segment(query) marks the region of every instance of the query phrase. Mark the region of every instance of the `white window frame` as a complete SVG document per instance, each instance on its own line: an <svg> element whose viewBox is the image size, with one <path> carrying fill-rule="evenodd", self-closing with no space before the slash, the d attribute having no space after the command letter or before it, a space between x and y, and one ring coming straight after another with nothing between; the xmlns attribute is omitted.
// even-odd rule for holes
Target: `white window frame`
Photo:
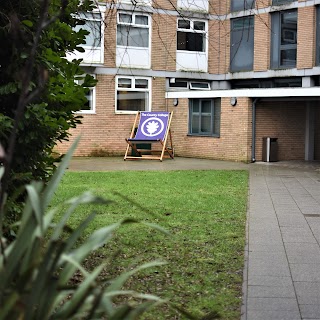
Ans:
<svg viewBox="0 0 320 320"><path fill-rule="evenodd" d="M203 51L183 50L178 49L178 44L176 50L179 52L186 52L197 53L195 52L207 53L208 49L208 21L199 19L192 19L178 18L177 21L177 33L179 32L192 33L196 33L203 34L203 44L205 47L205 49ZM190 29L180 28L179 27L179 21L182 20L189 21L190 23ZM194 22L201 22L205 24L205 30L195 30L194 27Z"/></svg>
<svg viewBox="0 0 320 320"><path fill-rule="evenodd" d="M152 78L148 77L134 76L119 75L116 77L115 90L115 113L118 114L135 114L139 111L123 110L117 110L117 96L118 90L126 91L143 92L148 92L148 102L146 106L146 110L138 110L141 111L151 111L152 91ZM132 84L131 88L119 88L118 85L119 79L130 79ZM147 80L148 82L148 87L147 89L141 88L135 88L135 81L140 79Z"/></svg>
<svg viewBox="0 0 320 320"><path fill-rule="evenodd" d="M118 45L118 38L116 39L116 43L117 47L128 48L134 48L147 49L151 50L151 20L149 15L141 12L127 12L121 11L117 13L117 29L119 25L131 26L129 27L135 28L148 29L148 47L138 47L132 46ZM144 25L138 24L135 23L136 19L136 16L143 16L148 18L148 25ZM120 21L120 16L121 14L130 15L132 16L132 21L131 23L125 22Z"/></svg>
<svg viewBox="0 0 320 320"><path fill-rule="evenodd" d="M79 59L83 59L81 65L103 64L104 62L104 20L105 6L99 6L91 12L86 12L80 13L77 17L80 19L88 21L100 21L100 46L90 46L85 44L79 45L86 51L84 52L75 51L67 54L67 60ZM94 15L99 14L101 19L90 17L90 13ZM81 26L80 27L81 30Z"/></svg>
<svg viewBox="0 0 320 320"><path fill-rule="evenodd" d="M89 94L91 95L91 99L88 99L89 103L90 109L86 109L77 111L77 113L82 114L96 114L96 86L92 87L87 88L90 90ZM81 83L81 80L75 80L76 83L79 84ZM94 74L92 74L90 75L94 77L94 79L96 79L96 75Z"/></svg>

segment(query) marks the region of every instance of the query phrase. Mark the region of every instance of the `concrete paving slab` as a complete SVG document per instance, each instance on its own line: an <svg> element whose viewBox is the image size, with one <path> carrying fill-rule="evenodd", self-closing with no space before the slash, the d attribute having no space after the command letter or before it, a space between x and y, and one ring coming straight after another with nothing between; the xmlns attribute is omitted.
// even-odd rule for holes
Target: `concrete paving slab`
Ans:
<svg viewBox="0 0 320 320"><path fill-rule="evenodd" d="M300 310L302 317L307 319L314 318L320 318L320 305L307 304L303 304L301 305L300 306Z"/></svg>
<svg viewBox="0 0 320 320"><path fill-rule="evenodd" d="M320 294L319 296L320 290L320 282L294 282L294 285L296 292L299 304L307 305L311 304L316 305L320 305Z"/></svg>
<svg viewBox="0 0 320 320"><path fill-rule="evenodd" d="M318 243L285 243L285 247L287 256L289 263L304 264L302 263L320 264L320 249Z"/></svg>
<svg viewBox="0 0 320 320"><path fill-rule="evenodd" d="M293 281L301 281L316 282L320 282L320 268L319 264L309 264L303 263L305 264L291 264L290 267Z"/></svg>
<svg viewBox="0 0 320 320"><path fill-rule="evenodd" d="M250 286L249 284L248 289L248 298L294 298L296 297L294 288L287 286Z"/></svg>

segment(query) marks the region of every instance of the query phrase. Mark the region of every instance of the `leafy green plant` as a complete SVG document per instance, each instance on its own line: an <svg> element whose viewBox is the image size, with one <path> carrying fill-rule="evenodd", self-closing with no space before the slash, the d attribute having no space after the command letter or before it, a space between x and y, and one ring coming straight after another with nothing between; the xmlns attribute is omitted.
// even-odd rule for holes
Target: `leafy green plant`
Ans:
<svg viewBox="0 0 320 320"><path fill-rule="evenodd" d="M104 317L108 319L136 319L151 307L166 302L155 296L122 289L126 280L140 270L165 264L157 261L144 264L120 275L114 279L102 282L97 278L106 265L101 263L91 273L85 270L82 264L92 251L100 247L110 240L114 232L120 225L133 222L133 219L125 220L99 229L93 232L86 240L82 240L80 245L77 245L79 239L94 216L90 215L77 227L69 232L68 237L61 236L66 229L67 220L79 204L90 203L107 203L107 201L88 192L83 194L68 201L69 207L59 221L54 225L53 219L57 211L57 207L49 208L49 204L59 184L75 146L75 144L64 158L61 164L46 186L41 182L32 182L26 186L27 198L16 238L10 244L2 234L1 237L0 274L0 320L9 319L37 319L41 320L50 319L100 319ZM83 280L79 283L73 281L74 275L80 272ZM120 299L121 303L115 303L114 299L120 296L130 296L130 299Z"/></svg>

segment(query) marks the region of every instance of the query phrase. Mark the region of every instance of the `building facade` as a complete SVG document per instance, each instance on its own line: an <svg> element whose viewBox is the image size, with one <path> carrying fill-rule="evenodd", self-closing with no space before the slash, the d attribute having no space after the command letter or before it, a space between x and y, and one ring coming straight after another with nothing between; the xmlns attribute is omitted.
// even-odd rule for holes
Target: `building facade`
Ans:
<svg viewBox="0 0 320 320"><path fill-rule="evenodd" d="M101 3L94 14L83 14L86 20L85 29L94 30L87 38L84 52L73 54L69 58L82 58L85 71L95 76L99 83L88 95L87 109L82 111L82 124L72 131L70 142L59 144L56 151L65 152L74 138L81 134L81 140L75 155L80 156L109 155L123 155L126 148L125 138L129 138L136 111L174 111L171 129L176 156L218 159L249 162L263 160L263 137L277 138L279 160L320 160L320 0L295 1L283 0L120 0L116 2Z"/></svg>

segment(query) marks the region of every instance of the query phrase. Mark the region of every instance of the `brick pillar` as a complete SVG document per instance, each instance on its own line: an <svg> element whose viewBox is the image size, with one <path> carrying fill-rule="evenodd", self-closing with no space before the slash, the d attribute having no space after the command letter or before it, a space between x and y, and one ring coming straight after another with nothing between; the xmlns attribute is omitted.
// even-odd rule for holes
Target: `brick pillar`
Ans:
<svg viewBox="0 0 320 320"><path fill-rule="evenodd" d="M258 14L260 15L255 17L254 34L254 71L264 71L268 70L270 61L270 17L268 13Z"/></svg>
<svg viewBox="0 0 320 320"><path fill-rule="evenodd" d="M153 70L157 70L176 71L176 48L177 44L176 35L177 31L176 20L176 16L167 14L154 14L152 24L152 53L151 66Z"/></svg>
<svg viewBox="0 0 320 320"><path fill-rule="evenodd" d="M302 7L298 8L298 24L297 47L297 68L300 69L307 68L311 68L314 66L315 58L315 36L316 28L315 15L316 17L315 11L316 11L314 6L307 7Z"/></svg>

